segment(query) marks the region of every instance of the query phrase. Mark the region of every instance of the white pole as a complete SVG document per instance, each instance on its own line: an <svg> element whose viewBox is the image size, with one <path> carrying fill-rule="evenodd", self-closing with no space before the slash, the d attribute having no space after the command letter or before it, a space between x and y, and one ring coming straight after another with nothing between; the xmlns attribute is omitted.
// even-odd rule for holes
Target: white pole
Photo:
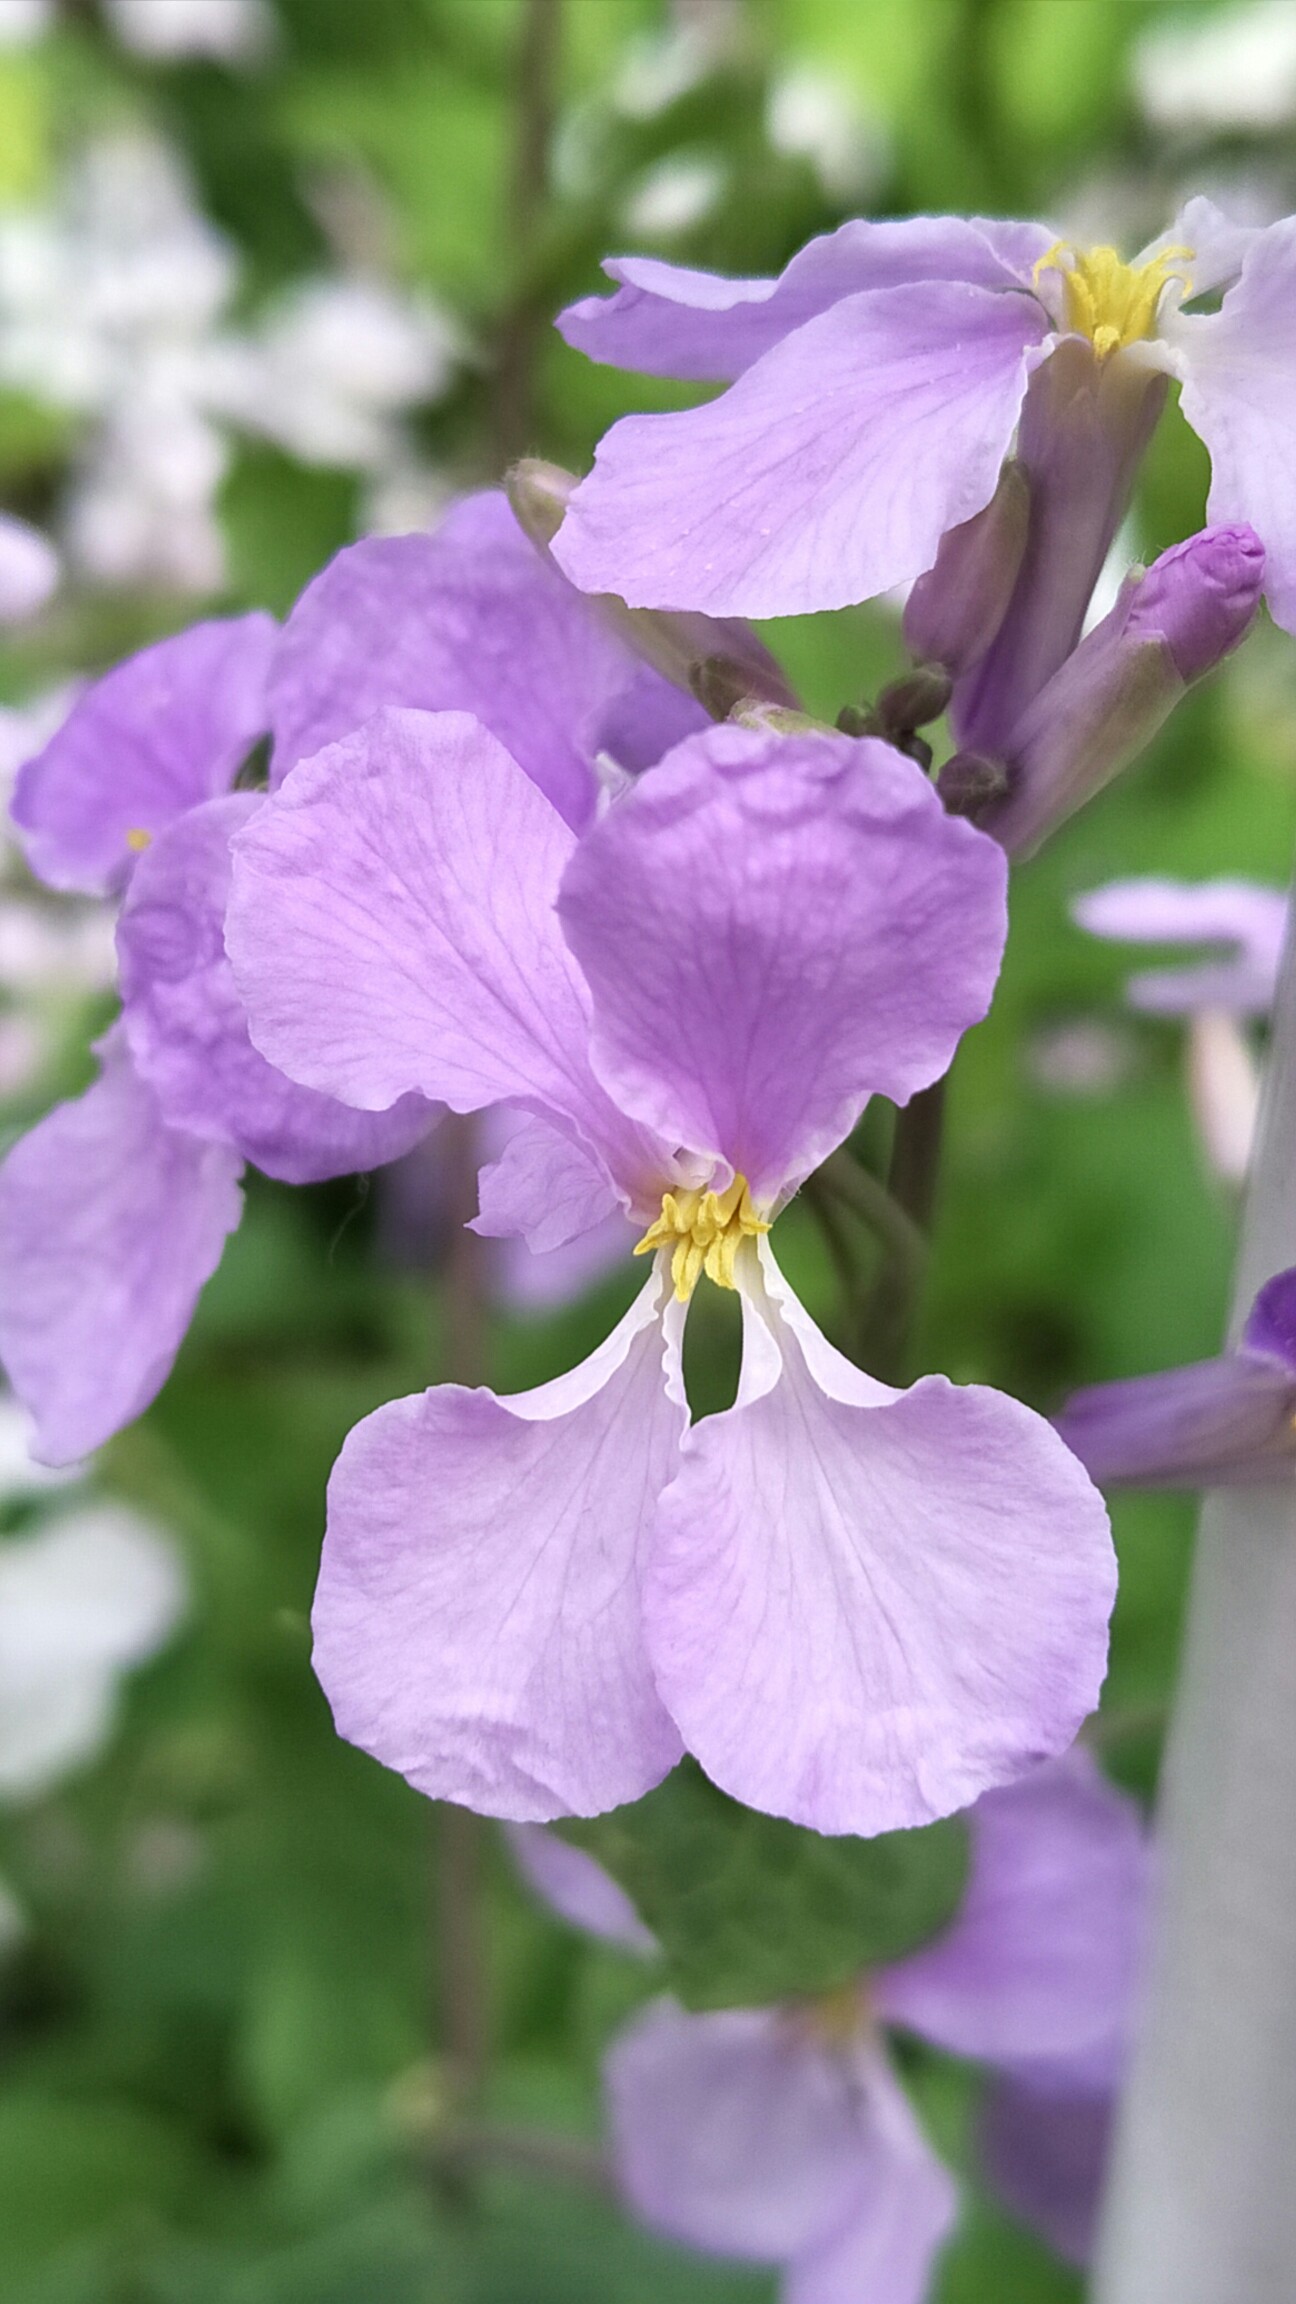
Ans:
<svg viewBox="0 0 1296 2304"><path fill-rule="evenodd" d="M1093 2294L1095 2304L1293 2304L1296 2299L1296 1481L1285 1485L1220 1492L1208 1498L1202 1515L1187 1643L1163 1780L1160 1888L1140 2045L1120 2119ZM1232 1329L1236 1333L1260 1284L1296 1261L1296 933L1289 932L1237 1280Z"/></svg>

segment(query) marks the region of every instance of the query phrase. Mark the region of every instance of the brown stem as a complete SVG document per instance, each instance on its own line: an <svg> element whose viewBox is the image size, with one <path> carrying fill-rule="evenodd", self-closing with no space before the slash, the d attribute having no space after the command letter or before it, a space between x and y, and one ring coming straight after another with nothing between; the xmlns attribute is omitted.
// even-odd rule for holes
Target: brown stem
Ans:
<svg viewBox="0 0 1296 2304"><path fill-rule="evenodd" d="M514 295L501 317L496 341L493 428L496 451L502 465L510 464L532 444L537 354L550 318L546 284L536 278L536 257L542 234L549 187L549 154L557 105L562 43L562 0L525 0L516 62L514 155L507 207L507 226L515 280Z"/></svg>
<svg viewBox="0 0 1296 2304"><path fill-rule="evenodd" d="M491 2123L466 2123L449 2129L432 2147L433 2162L458 2173L469 2163L494 2161L574 2184L585 2190L613 2195L614 2187L608 2165L598 2148L579 2139L544 2131Z"/></svg>

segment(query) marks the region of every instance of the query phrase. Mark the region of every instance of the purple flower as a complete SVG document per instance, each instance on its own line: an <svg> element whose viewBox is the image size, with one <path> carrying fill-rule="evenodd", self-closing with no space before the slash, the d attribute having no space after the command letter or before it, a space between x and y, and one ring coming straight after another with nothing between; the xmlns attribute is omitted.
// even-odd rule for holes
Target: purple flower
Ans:
<svg viewBox="0 0 1296 2304"><path fill-rule="evenodd" d="M0 1167L0 1353L14 1388L35 1417L39 1453L56 1464L83 1456L140 1412L165 1380L198 1298L242 1212L238 1181L245 1159L293 1183L367 1167L405 1149L429 1125L428 1107L413 1097L385 1115L368 1116L287 1082L253 1049L222 945L231 831L261 807L258 795L228 790L250 745L266 725L265 680L276 627L257 614L230 623L202 624L129 660L83 692L60 730L19 776L15 809L35 869L57 887L99 892L128 884L117 933L123 1017L99 1047L100 1077L80 1098L59 1106L13 1147Z"/></svg>
<svg viewBox="0 0 1296 2304"><path fill-rule="evenodd" d="M430 1793L521 1820L599 1811L647 1791L688 1747L740 1799L828 1830L872 1832L944 1813L1069 1741L1100 1685L1113 1577L1109 1537L1091 1491L1036 1417L1001 1395L931 1377L900 1395L860 1374L820 1337L782 1277L762 1236L801 1181L851 1129L872 1092L903 1100L945 1071L960 1033L988 1006L1002 946L1005 864L994 844L947 816L917 766L878 743L720 727L682 744L579 839L507 751L467 715L399 712L302 764L239 839L227 941L258 1046L294 1080L376 1113L413 1091L464 1111L509 1101L528 1116L484 1181L479 1228L553 1250L620 1206L634 1217L655 1260L641 1295L607 1343L571 1375L512 1399L447 1386L385 1406L353 1432L335 1469L315 1621L317 1666L341 1731ZM702 1273L742 1294L746 1362L735 1408L689 1429L678 1355L688 1295Z"/></svg>
<svg viewBox="0 0 1296 2304"><path fill-rule="evenodd" d="M1100 2185L1105 2127L1130 2040L1148 1867L1148 1843L1134 1803L1111 1786L1085 1752L1079 1749L982 1798L970 1814L972 1867L960 1913L935 1941L819 2003L691 2015L670 1999L655 2000L614 2039L604 2066L615 2166L627 2202L653 2228L706 2251L783 2265L785 2304L920 2304L957 2210L956 2188L925 2140L890 2061L883 2032L896 2027L995 2072L982 2148L993 2182L1014 2209L1066 2254L1081 2260ZM517 1852L529 1882L565 1919L634 1950L645 1950L642 1927L600 1867L569 1876L566 1858L585 1855L538 1830Z"/></svg>
<svg viewBox="0 0 1296 2304"><path fill-rule="evenodd" d="M631 604L764 616L826 609L867 598L932 568L943 537L989 505L1013 439L1031 494L1030 533L1003 631L960 698L959 741L979 749L1005 737L1025 704L1070 652L1171 376L1180 380L1182 409L1212 455L1211 522L1250 521L1269 553L1269 600L1279 623L1296 623L1296 488L1284 481L1296 369L1296 218L1254 232L1230 225L1206 199L1191 200L1167 235L1125 265L1112 248L1072 249L1041 224L943 218L851 223L803 248L778 279L726 280L634 257L607 264L618 292L572 306L559 323L568 341L600 360L654 373L727 382L720 396L691 412L628 416L607 434L554 546L559 563L586 589L615 591ZM1223 289L1218 312L1186 312L1184 305Z"/></svg>
<svg viewBox="0 0 1296 2304"><path fill-rule="evenodd" d="M1195 1488L1289 1481L1296 1466L1296 1268L1275 1275L1258 1294L1237 1346L1212 1360L1091 1387L1071 1395L1056 1423L1067 1443L1101 1485Z"/></svg>
<svg viewBox="0 0 1296 2304"><path fill-rule="evenodd" d="M262 806L259 795L230 789L252 744L274 730L273 785L303 752L350 731L383 703L468 707L513 745L529 773L574 823L591 819L598 794L597 754L612 743L634 769L706 719L701 708L644 665L525 539L499 493L464 500L433 535L374 540L340 553L297 603L281 635L268 615L201 624L126 661L84 692L53 739L19 774L13 812L34 870L55 888L126 893L118 933L123 1022L103 1048L104 1076L78 1102L58 1108L12 1151L0 1170L0 1359L38 1422L38 1446L55 1461L82 1455L143 1409L166 1378L197 1301L242 1210L237 1180L245 1160L290 1183L369 1168L405 1152L437 1117L417 1095L370 1114L289 1082L252 1047L223 946L231 835Z"/></svg>
<svg viewBox="0 0 1296 2304"><path fill-rule="evenodd" d="M1073 918L1089 933L1112 940L1218 948L1199 965L1144 971L1130 978L1125 994L1133 1006L1155 1014L1188 1016L1212 1008L1245 1018L1265 1018L1272 1008L1286 926L1287 893L1244 879L1221 879L1193 884L1157 877L1112 882L1079 896L1072 905Z"/></svg>

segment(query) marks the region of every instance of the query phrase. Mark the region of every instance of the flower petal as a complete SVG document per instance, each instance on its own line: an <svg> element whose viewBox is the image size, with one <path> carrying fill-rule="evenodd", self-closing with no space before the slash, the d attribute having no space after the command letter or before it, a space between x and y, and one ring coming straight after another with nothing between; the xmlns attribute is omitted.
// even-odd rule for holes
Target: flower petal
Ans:
<svg viewBox="0 0 1296 2304"><path fill-rule="evenodd" d="M643 1795L681 1756L681 1740L658 1700L643 1644L639 1587L642 1554L659 1491L671 1474L686 1416L679 1372L677 1307L668 1316L665 1384L656 1274L611 1338L578 1369L537 1391L503 1398L450 1386L390 1403L353 1430L334 1471L314 1623L316 1668L341 1733L430 1794L515 1820L542 1821L564 1813L591 1814Z"/></svg>
<svg viewBox="0 0 1296 2304"><path fill-rule="evenodd" d="M617 1114L588 1067L589 995L560 932L553 904L575 838L551 804L486 728L464 714L383 711L353 736L301 764L234 842L234 878L225 936L255 1046L290 1078L366 1111L383 1111L411 1091L462 1112L507 1099L537 1108L631 1172L642 1155L638 1132Z"/></svg>
<svg viewBox="0 0 1296 2304"><path fill-rule="evenodd" d="M936 1940L873 1978L877 2006L888 2021L905 2025L954 2054L988 2060L1069 2054L1128 2029L1148 1887L1149 1843L1136 1804L1109 1782L1088 1753L1078 1748L1017 1781L983 1796L970 1815L973 1866L955 1922Z"/></svg>
<svg viewBox="0 0 1296 2304"><path fill-rule="evenodd" d="M695 411L625 417L603 438L593 472L578 488L552 550L561 567L585 590L615 592L632 606L703 609L715 615L777 616L826 609L864 600L931 567L944 532L977 513L992 496L1048 319L1030 295L931 281L847 297L775 346L719 398Z"/></svg>
<svg viewBox="0 0 1296 2304"><path fill-rule="evenodd" d="M930 2294L934 2263L957 2218L958 2193L953 2179L929 2148L898 2081L879 2057L870 2075L868 2108L870 2121L868 2180L862 2196L845 2225L821 2246L791 2265L783 2291L783 2304L923 2304Z"/></svg>
<svg viewBox="0 0 1296 2304"><path fill-rule="evenodd" d="M681 379L733 380L781 339L850 294L919 281L964 281L995 289L1029 285L1032 262L1049 248L1051 236L1045 227L952 217L918 217L899 220L853 220L805 245L777 278L727 278L645 257L609 258L602 269L618 285L612 297L592 296L566 308L556 324L568 343L598 362Z"/></svg>
<svg viewBox="0 0 1296 2304"><path fill-rule="evenodd" d="M1218 879L1193 884L1152 876L1111 882L1080 895L1072 904L1072 916L1086 932L1115 940L1225 947L1223 955L1200 966L1144 971L1130 978L1125 994L1133 1006L1158 1014L1183 1015L1208 1007L1243 1015L1266 1016L1272 1006L1286 925L1286 892L1242 879Z"/></svg>
<svg viewBox="0 0 1296 2304"><path fill-rule="evenodd" d="M230 837L265 805L257 794L233 794L201 805L166 830L142 856L123 907L117 935L125 1029L137 1069L153 1090L169 1124L230 1145L267 1173L295 1184L368 1169L402 1154L425 1134L438 1115L422 1098L410 1095L380 1115L360 1111L290 1081L253 1048L224 945L223 926L231 878Z"/></svg>
<svg viewBox="0 0 1296 2304"><path fill-rule="evenodd" d="M594 997L593 1065L615 1100L672 1144L723 1157L748 1177L757 1202L767 1202L810 1171L849 1131L872 1092L904 1101L947 1069L961 1031L986 1013L1005 938L1005 861L992 843L946 813L918 766L879 742L826 735L793 737L723 725L683 745L618 803L580 845L564 877L558 910Z"/></svg>
<svg viewBox="0 0 1296 2304"><path fill-rule="evenodd" d="M1206 515L1210 521L1248 520L1263 541L1267 557L1267 596L1274 619L1288 630L1296 630L1296 400L1291 381L1296 369L1296 218L1285 218L1259 233L1246 252L1240 277L1215 314L1179 317L1172 330L1182 366L1181 406L1211 455L1212 479Z"/></svg>
<svg viewBox="0 0 1296 2304"><path fill-rule="evenodd" d="M41 530L9 514L0 514L0 624L20 623L40 612L56 588L60 577L60 564L53 545Z"/></svg>
<svg viewBox="0 0 1296 2304"><path fill-rule="evenodd" d="M54 1464L87 1454L144 1409L166 1378L201 1291L241 1215L238 1154L167 1126L150 1089L136 1074L118 1033L104 1044L102 1077L79 1100L59 1106L13 1147L0 1169L0 1354L15 1390L36 1418L38 1452Z"/></svg>
<svg viewBox="0 0 1296 2304"><path fill-rule="evenodd" d="M524 1236L533 1255L545 1255L586 1234L620 1207L608 1173L591 1153L536 1116L518 1115L498 1157L479 1172L479 1213L469 1227L485 1237Z"/></svg>
<svg viewBox="0 0 1296 2304"><path fill-rule="evenodd" d="M1289 1364L1280 1364L1262 1349L1227 1352L1213 1359L1088 1387L1070 1396L1054 1423L1067 1445L1098 1484L1195 1489L1290 1480L1296 1455L1296 1380Z"/></svg>
<svg viewBox="0 0 1296 2304"><path fill-rule="evenodd" d="M647 1958L657 1952L656 1940L642 1922L625 1891L588 1852L539 1824L516 1823L505 1826L506 1838L519 1869L538 1898L573 1927Z"/></svg>
<svg viewBox="0 0 1296 2304"><path fill-rule="evenodd" d="M522 533L501 491L469 497L452 510L434 534L369 539L342 551L306 589L284 627L271 682L276 784L297 761L350 734L383 706L471 712L507 748L569 823L579 828L592 818L598 790L592 761L628 687L672 729L702 725L702 708L640 662Z"/></svg>
<svg viewBox="0 0 1296 2304"><path fill-rule="evenodd" d="M1016 2217L1038 2233L1062 2260L1083 2269L1092 2256L1116 2108L1115 2090L1085 2088L1025 2071L998 2079L985 2102L981 2132L981 2152L986 2180Z"/></svg>
<svg viewBox="0 0 1296 2304"><path fill-rule="evenodd" d="M690 1749L721 1788L751 1805L821 1830L871 1835L947 1814L1068 1745L1099 1696L1116 1568L1102 1500L1044 1421L1007 1396L933 1376L895 1395L845 1362L811 1324L762 1243L759 1265L744 1274L744 1370L736 1407L690 1430L679 1475L663 1496L644 1598L649 1644L659 1688Z"/></svg>
<svg viewBox="0 0 1296 2304"><path fill-rule="evenodd" d="M237 619L202 623L138 653L83 690L51 741L19 771L12 811L33 870L51 886L98 894L112 892L126 880L141 846L194 805L227 791L250 748L267 728L266 676L278 632L273 618L259 611Z"/></svg>
<svg viewBox="0 0 1296 2304"><path fill-rule="evenodd" d="M670 1999L653 2001L614 2041L605 2061L604 2076L617 2180L634 2211L652 2228L707 2251L776 2262L791 2257L830 2234L857 2201L868 2151L855 2057L833 2053L804 2017L776 2009L687 2013Z"/></svg>

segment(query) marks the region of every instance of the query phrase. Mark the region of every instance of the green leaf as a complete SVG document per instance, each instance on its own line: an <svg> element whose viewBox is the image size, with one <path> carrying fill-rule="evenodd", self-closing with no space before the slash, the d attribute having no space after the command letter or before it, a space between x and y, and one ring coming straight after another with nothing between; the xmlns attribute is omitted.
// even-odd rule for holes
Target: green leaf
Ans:
<svg viewBox="0 0 1296 2304"><path fill-rule="evenodd" d="M957 1909L967 1870L966 1831L958 1820L866 1839L820 1836L791 1823L744 1808L713 1786L688 1760L645 1799L600 1818L563 1823L561 1833L592 1853L624 1887L662 1946L672 1987L690 2007L744 2006L834 1991L871 1964L896 1959L937 1933Z"/></svg>

